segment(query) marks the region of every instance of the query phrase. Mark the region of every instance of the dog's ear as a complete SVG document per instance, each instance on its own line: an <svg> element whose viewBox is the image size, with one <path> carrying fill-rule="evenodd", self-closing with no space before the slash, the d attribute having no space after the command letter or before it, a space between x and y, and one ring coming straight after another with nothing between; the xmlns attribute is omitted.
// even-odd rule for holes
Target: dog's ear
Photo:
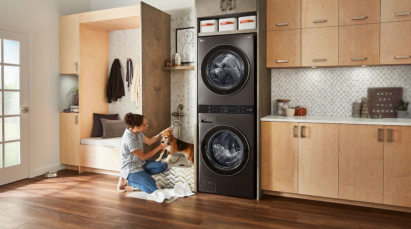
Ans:
<svg viewBox="0 0 411 229"><path fill-rule="evenodd" d="M169 133L169 144L171 145L175 140L174 135L171 133Z"/></svg>

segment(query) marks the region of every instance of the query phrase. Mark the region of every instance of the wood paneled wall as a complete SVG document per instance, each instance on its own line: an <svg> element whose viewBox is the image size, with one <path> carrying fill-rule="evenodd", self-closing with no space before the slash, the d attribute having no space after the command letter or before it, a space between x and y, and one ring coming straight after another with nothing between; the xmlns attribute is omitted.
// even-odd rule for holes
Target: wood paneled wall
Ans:
<svg viewBox="0 0 411 229"><path fill-rule="evenodd" d="M97 113L108 114L108 105L106 95L106 90L108 79L108 31L84 25L80 25L80 63L79 86L80 102L79 100L81 114L80 119L80 138L87 138L91 137L93 126L93 113Z"/></svg>
<svg viewBox="0 0 411 229"><path fill-rule="evenodd" d="M149 127L145 134L150 137L154 136L171 125L171 101L170 72L161 70L165 60L170 57L170 15L142 2L141 3L141 43L142 56L141 60L142 92L142 114L146 117ZM145 146L143 151L148 152L158 146L157 145Z"/></svg>

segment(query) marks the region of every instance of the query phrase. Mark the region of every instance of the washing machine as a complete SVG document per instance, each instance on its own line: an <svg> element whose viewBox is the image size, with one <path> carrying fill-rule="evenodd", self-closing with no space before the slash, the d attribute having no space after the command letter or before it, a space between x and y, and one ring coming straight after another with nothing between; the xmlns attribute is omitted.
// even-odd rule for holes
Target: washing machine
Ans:
<svg viewBox="0 0 411 229"><path fill-rule="evenodd" d="M256 100L255 77L256 34L240 34L238 35L230 35L207 37L198 37L198 105L254 105Z"/></svg>
<svg viewBox="0 0 411 229"><path fill-rule="evenodd" d="M208 106L200 106L200 112L198 115L199 122L198 167L198 191L203 192L236 197L256 199L256 148L255 130L256 132L254 107L245 105L243 106L234 105L228 106L210 105Z"/></svg>

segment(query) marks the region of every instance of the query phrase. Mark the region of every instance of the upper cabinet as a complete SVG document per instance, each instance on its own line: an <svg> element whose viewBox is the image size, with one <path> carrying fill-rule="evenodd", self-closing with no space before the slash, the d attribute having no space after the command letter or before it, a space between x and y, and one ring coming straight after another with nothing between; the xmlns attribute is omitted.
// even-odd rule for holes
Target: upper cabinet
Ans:
<svg viewBox="0 0 411 229"><path fill-rule="evenodd" d="M403 22L383 23L381 25L381 39L380 64L411 64L411 21L407 21Z"/></svg>
<svg viewBox="0 0 411 229"><path fill-rule="evenodd" d="M302 29L302 66L308 66L306 67L317 66L338 66L338 27L326 27L324 28L318 28Z"/></svg>
<svg viewBox="0 0 411 229"><path fill-rule="evenodd" d="M326 27L327 26L338 26L338 0L302 0L302 28Z"/></svg>
<svg viewBox="0 0 411 229"><path fill-rule="evenodd" d="M363 24L376 23L380 23L380 0L339 0L339 25L354 25Z"/></svg>
<svg viewBox="0 0 411 229"><path fill-rule="evenodd" d="M238 13L253 12L257 11L257 0L196 0L196 9L197 17L208 17L221 15Z"/></svg>
<svg viewBox="0 0 411 229"><path fill-rule="evenodd" d="M411 0L381 0L381 22L385 22L402 21L411 20Z"/></svg>
<svg viewBox="0 0 411 229"><path fill-rule="evenodd" d="M79 64L80 54L79 39L80 35L79 22L79 14L74 14L76 15L72 15L64 16L60 17L60 61L59 70L60 74L79 74Z"/></svg>
<svg viewBox="0 0 411 229"><path fill-rule="evenodd" d="M276 30L287 30L292 29L301 28L301 0L267 0L267 31Z"/></svg>
<svg viewBox="0 0 411 229"><path fill-rule="evenodd" d="M300 56L301 50L300 44L301 42L301 30L284 30L282 31L271 31L267 32L267 67L297 67L301 66Z"/></svg>
<svg viewBox="0 0 411 229"><path fill-rule="evenodd" d="M339 65L345 66L364 65L379 65L379 40L380 24L367 24L365 25L347 26L343 26L339 28Z"/></svg>

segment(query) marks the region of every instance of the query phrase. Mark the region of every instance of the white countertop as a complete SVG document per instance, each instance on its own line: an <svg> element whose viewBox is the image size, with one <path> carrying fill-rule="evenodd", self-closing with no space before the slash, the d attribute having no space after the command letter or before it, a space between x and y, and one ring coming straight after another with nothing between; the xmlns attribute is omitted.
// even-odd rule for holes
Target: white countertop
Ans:
<svg viewBox="0 0 411 229"><path fill-rule="evenodd" d="M274 115L272 115L261 118L261 121L278 122L287 122L310 123L324 123L347 124L371 125L378 125L399 126L411 126L411 119L384 118L380 119L360 118L347 117L329 116L298 116L290 117Z"/></svg>

